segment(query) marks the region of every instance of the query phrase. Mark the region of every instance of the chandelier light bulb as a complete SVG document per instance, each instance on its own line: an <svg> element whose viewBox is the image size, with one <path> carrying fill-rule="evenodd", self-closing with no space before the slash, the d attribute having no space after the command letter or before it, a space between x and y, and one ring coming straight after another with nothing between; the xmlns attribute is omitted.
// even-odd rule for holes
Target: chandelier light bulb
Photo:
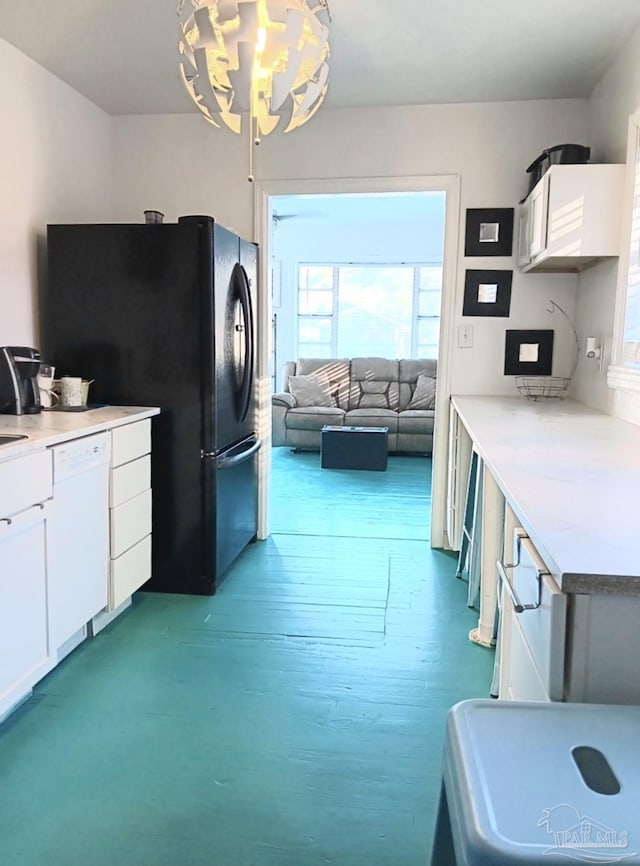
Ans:
<svg viewBox="0 0 640 866"><path fill-rule="evenodd" d="M180 0L178 6L181 34L179 45L181 75L187 90L207 121L218 127L224 125L239 134L247 124L252 141L272 132L283 118L286 132L301 126L315 114L325 97L328 85L329 33L329 12L326 0L190 0Z"/></svg>

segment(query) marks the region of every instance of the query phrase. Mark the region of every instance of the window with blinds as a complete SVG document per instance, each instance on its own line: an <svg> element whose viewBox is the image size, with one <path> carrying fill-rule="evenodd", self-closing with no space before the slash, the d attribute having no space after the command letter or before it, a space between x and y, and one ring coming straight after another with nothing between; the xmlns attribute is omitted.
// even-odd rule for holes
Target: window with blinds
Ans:
<svg viewBox="0 0 640 866"><path fill-rule="evenodd" d="M442 264L403 264L327 265L304 263L298 267L298 357L352 357L375 356L389 358L437 358L442 284Z"/></svg>

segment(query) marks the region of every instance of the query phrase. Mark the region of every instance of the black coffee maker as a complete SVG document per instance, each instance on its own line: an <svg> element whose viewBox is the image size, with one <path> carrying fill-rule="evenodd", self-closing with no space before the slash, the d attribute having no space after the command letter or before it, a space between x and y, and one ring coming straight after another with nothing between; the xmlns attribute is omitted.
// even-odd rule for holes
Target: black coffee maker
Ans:
<svg viewBox="0 0 640 866"><path fill-rule="evenodd" d="M40 394L37 379L41 361L40 352L36 349L28 347L10 346L0 347L0 414L20 415L37 413L41 411Z"/></svg>

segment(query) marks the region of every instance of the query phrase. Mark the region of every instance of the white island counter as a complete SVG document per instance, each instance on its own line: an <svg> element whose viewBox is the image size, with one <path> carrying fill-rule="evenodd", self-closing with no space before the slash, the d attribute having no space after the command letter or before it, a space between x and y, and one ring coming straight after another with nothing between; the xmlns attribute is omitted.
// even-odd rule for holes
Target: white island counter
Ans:
<svg viewBox="0 0 640 866"><path fill-rule="evenodd" d="M450 454L450 491L464 483L464 460L455 467L455 451L466 454L467 463L472 450L479 456L477 497L481 537L473 540L480 552L480 614L478 626L469 637L487 646L493 637L497 595L501 602L498 639L500 669L499 698L522 700L559 700L598 703L640 703L640 435L639 427L569 400L458 396L452 398L452 431ZM459 505L449 509L459 515Z"/></svg>
<svg viewBox="0 0 640 866"><path fill-rule="evenodd" d="M565 592L640 594L640 427L596 411L576 402L558 399L531 401L521 398L454 396L452 402L474 445L509 504L552 572L560 588Z"/></svg>

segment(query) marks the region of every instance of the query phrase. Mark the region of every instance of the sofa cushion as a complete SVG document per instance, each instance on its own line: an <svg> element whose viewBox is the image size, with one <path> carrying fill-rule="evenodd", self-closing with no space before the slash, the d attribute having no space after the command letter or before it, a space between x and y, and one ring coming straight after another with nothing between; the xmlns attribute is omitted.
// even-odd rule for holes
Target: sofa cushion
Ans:
<svg viewBox="0 0 640 866"><path fill-rule="evenodd" d="M303 358L298 360L295 366L295 375L308 375L313 373L327 376L329 380L331 393L337 406L343 409L348 408L350 375L350 359Z"/></svg>
<svg viewBox="0 0 640 866"><path fill-rule="evenodd" d="M390 433L395 433L398 428L398 413L392 410L379 408L362 408L350 410L346 413L344 423L348 426L381 427L388 427Z"/></svg>
<svg viewBox="0 0 640 866"><path fill-rule="evenodd" d="M288 429L303 430L311 430L320 431L323 425L344 425L345 411L339 408L317 407L312 406L291 409L287 412L286 423Z"/></svg>
<svg viewBox="0 0 640 866"><path fill-rule="evenodd" d="M289 390L295 399L297 407L335 407L335 401L331 391L329 377L319 372L306 375L289 376Z"/></svg>
<svg viewBox="0 0 640 866"><path fill-rule="evenodd" d="M389 394L391 383L384 381L363 381L359 383L360 391L360 395L357 408L380 408L389 409Z"/></svg>
<svg viewBox="0 0 640 866"><path fill-rule="evenodd" d="M408 405L412 398L416 385L418 376L421 374L431 377L435 380L437 376L437 361L434 359L405 359L399 361L399 411L403 411L407 409Z"/></svg>
<svg viewBox="0 0 640 866"><path fill-rule="evenodd" d="M408 434L433 434L434 418L435 414L434 410L406 410L398 414L398 432Z"/></svg>
<svg viewBox="0 0 640 866"><path fill-rule="evenodd" d="M411 399L407 407L408 410L426 410L433 409L435 405L436 381L435 379L422 373L418 375L416 385Z"/></svg>
<svg viewBox="0 0 640 866"><path fill-rule="evenodd" d="M397 360L390 360L374 357L366 358L354 358L351 362L351 385L349 401L349 410L362 409L387 409L398 411L398 378L399 364Z"/></svg>

